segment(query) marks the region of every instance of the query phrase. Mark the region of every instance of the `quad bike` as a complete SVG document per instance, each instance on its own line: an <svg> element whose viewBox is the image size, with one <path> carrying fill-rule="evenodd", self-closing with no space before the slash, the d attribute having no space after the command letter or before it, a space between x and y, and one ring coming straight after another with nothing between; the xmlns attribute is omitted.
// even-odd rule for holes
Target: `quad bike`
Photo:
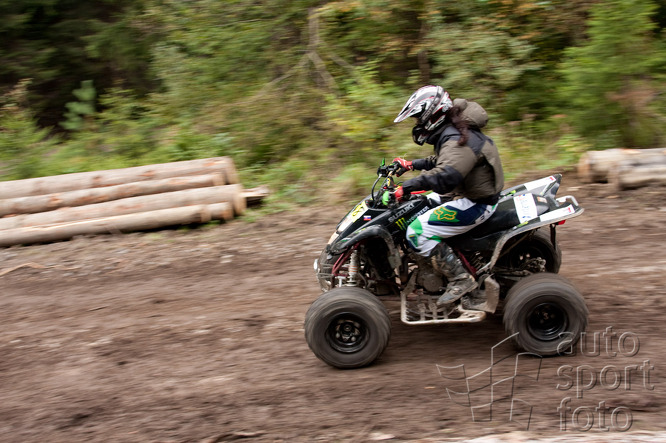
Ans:
<svg viewBox="0 0 666 443"><path fill-rule="evenodd" d="M495 212L487 221L465 233L446 240L478 283L478 288L449 305L439 306L435 303L447 286L446 278L432 270L407 244L405 230L414 219L437 205L425 195L411 195L399 203L392 196L397 186L394 177L399 165L385 165L383 160L371 192L340 221L324 250L314 264L316 275L323 293L310 306L305 319L305 338L312 352L325 363L338 368L355 368L369 365L382 354L390 340L391 320L383 301L400 300L401 322L410 325L480 322L488 314L494 314L502 299L504 328L520 349L543 356L559 354L564 340L568 346L574 346L587 325L588 311L581 293L566 279L558 275L562 255L556 241L556 227L584 212L573 196L555 198L562 176L557 174L507 189L502 192Z"/></svg>

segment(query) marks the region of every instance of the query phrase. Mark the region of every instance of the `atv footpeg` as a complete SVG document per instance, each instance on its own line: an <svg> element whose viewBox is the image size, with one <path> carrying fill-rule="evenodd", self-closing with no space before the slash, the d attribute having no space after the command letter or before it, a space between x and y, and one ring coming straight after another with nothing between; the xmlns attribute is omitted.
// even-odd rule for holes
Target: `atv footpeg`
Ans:
<svg viewBox="0 0 666 443"><path fill-rule="evenodd" d="M401 293L401 319L403 323L412 325L450 323L471 323L478 322L484 319L487 313L476 310L467 310L458 305L454 307L437 307L436 302L438 296L432 296L420 294L413 298L408 299L407 294Z"/></svg>

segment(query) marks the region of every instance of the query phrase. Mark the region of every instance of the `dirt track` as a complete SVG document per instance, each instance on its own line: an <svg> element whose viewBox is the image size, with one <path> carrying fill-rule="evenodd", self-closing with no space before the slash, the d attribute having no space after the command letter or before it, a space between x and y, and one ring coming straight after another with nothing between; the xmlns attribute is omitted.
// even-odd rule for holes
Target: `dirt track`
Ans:
<svg viewBox="0 0 666 443"><path fill-rule="evenodd" d="M447 395L447 382L439 375L436 365L463 365L469 376L489 367L491 347L505 338L500 315L476 325L416 327L403 325L394 313L391 343L379 362L365 369L348 371L333 370L315 358L304 341L302 325L305 312L319 292L311 265L347 208L310 210L272 216L250 224L240 221L210 228L76 239L68 242L0 249L0 441L222 441L245 438L265 441L459 439L496 434L495 438L596 437L599 441L622 436L642 440L666 430L663 367L666 362L666 290L663 283L666 272L666 188L615 193L607 185L571 186L574 180L565 176L559 195L574 194L587 211L582 217L569 221L557 231L564 256L561 272L584 293L590 310L588 353L542 360L538 380L527 379L515 387L514 395L533 407L530 423L508 421L509 403L497 403L490 422L474 422L469 408L453 402ZM621 428L630 423L629 432L610 435L599 427ZM563 431L559 406L568 398L565 424ZM590 356L596 331L600 348L599 356ZM591 416L593 429L582 433ZM577 399L576 372L581 375Z"/></svg>

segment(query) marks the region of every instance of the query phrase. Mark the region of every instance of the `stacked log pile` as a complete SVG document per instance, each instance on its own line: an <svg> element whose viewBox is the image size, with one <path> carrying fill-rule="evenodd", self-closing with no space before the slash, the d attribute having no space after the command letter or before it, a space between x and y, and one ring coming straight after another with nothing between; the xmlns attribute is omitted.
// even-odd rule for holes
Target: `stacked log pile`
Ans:
<svg viewBox="0 0 666 443"><path fill-rule="evenodd" d="M228 221L244 212L247 205L259 202L267 193L265 189L244 190L238 179L233 161L227 156L111 170L88 172L12 181L0 182L0 247L64 240L80 235L128 232L219 220Z"/></svg>
<svg viewBox="0 0 666 443"><path fill-rule="evenodd" d="M611 149L603 151L588 151L580 158L578 166L578 175L586 183L598 182L607 182L611 184L618 190L623 190L652 185L666 185L666 148L656 148L654 149Z"/></svg>

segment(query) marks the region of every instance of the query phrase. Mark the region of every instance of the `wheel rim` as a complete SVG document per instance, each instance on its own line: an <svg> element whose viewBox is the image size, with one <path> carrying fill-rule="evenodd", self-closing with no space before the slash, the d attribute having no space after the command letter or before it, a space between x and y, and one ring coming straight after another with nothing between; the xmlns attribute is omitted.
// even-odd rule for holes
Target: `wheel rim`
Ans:
<svg viewBox="0 0 666 443"><path fill-rule="evenodd" d="M533 245L528 245L515 252L512 256L510 260L510 265L514 268L518 268L526 262L531 259L536 258L542 258L547 261L546 268L550 265L547 254L541 249L537 246Z"/></svg>
<svg viewBox="0 0 666 443"><path fill-rule="evenodd" d="M540 340L545 341L551 341L560 338L561 334L566 331L568 323L566 312L556 303L548 302L536 305L531 311L527 318L527 325L529 333Z"/></svg>
<svg viewBox="0 0 666 443"><path fill-rule="evenodd" d="M334 317L330 323L326 333L327 340L333 348L340 352L347 353L352 353L357 352L365 346L369 333L368 327L361 317L350 313L341 313Z"/></svg>
<svg viewBox="0 0 666 443"><path fill-rule="evenodd" d="M559 269L557 253L550 245L543 244L538 241L523 242L512 248L508 254L501 261L502 265L512 269L521 269L530 259L541 258L546 261L545 267L546 271L556 273Z"/></svg>

